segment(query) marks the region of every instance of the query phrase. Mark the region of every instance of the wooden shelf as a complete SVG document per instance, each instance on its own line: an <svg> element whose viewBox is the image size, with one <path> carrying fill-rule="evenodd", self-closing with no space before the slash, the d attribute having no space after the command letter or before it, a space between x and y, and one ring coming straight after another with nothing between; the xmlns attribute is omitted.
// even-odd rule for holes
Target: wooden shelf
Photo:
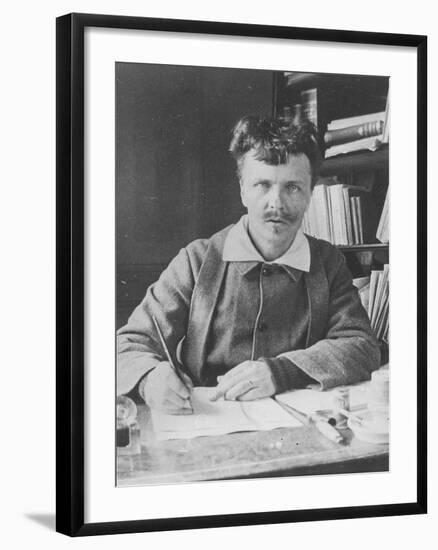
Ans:
<svg viewBox="0 0 438 550"><path fill-rule="evenodd" d="M389 244L381 243L372 243L370 244L344 245L336 245L339 250L346 252L355 252L366 251L385 250L389 250Z"/></svg>
<svg viewBox="0 0 438 550"><path fill-rule="evenodd" d="M344 154L324 160L321 167L320 176L331 176L354 169L359 170L366 168L374 168L388 166L389 156L388 147L386 146L376 151L360 151L352 153Z"/></svg>

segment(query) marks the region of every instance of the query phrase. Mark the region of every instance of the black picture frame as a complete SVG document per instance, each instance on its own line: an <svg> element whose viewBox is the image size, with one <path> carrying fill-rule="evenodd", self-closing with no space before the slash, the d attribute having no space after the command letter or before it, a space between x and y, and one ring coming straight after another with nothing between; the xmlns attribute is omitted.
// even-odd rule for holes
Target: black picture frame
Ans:
<svg viewBox="0 0 438 550"><path fill-rule="evenodd" d="M56 70L57 101L56 105L57 125L57 331L57 374L56 381L57 403L57 465L56 530L70 536L77 536L264 524L427 513L427 418L426 414L427 378L427 319L426 314L427 292L427 211L426 207L427 121L427 38L423 36L214 22L84 14L68 14L57 19ZM417 499L411 503L258 513L244 513L224 515L169 518L99 523L84 523L84 247L84 30L88 27L166 31L170 32L319 41L390 46L404 46L416 49L418 65L417 82L417 197L417 252L418 298L417 395L418 426L417 447Z"/></svg>

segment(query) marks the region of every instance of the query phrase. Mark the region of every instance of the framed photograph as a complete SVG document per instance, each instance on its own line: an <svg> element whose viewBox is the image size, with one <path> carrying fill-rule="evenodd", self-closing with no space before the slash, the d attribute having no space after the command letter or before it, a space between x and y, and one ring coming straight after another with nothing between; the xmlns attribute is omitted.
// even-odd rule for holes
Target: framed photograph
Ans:
<svg viewBox="0 0 438 550"><path fill-rule="evenodd" d="M426 513L426 37L421 36L70 13L57 19L57 531L73 536Z"/></svg>

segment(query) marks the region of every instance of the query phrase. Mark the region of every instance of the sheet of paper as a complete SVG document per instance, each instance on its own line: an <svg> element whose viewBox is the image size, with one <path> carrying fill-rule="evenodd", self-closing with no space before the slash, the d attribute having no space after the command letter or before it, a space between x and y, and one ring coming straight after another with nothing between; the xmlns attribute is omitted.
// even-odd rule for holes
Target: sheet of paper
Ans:
<svg viewBox="0 0 438 550"><path fill-rule="evenodd" d="M296 390L277 395L276 400L292 407L306 414L311 414L317 411L328 411L333 409L333 390L320 391L308 389ZM367 403L367 393L369 382L366 382L349 386L344 386L350 388L350 410L355 411L365 408Z"/></svg>
<svg viewBox="0 0 438 550"><path fill-rule="evenodd" d="M270 398L247 402L239 401L226 401L222 399L215 401L210 401L209 396L214 388L194 388L192 396L193 415L171 415L152 409L152 420L156 437L160 440L175 439L186 439L200 436L217 435L242 431L268 430L280 427L294 427L302 425L293 416L283 410L274 400Z"/></svg>

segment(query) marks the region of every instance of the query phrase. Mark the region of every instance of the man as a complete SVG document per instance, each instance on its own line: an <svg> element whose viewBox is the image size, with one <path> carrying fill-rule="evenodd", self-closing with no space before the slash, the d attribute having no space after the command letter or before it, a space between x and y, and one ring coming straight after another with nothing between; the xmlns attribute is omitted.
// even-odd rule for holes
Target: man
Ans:
<svg viewBox="0 0 438 550"><path fill-rule="evenodd" d="M320 156L313 126L309 123L282 126L282 121L257 117L244 117L235 125L230 151L236 160L242 201L248 212L239 222L206 239L196 240L180 251L132 314L126 326L118 330L118 393L125 393L136 388L149 406L174 414L191 414L190 392L192 385L217 386L212 398L249 400L270 396L287 390L314 385L322 389L368 379L372 371L379 367L380 352L342 254L329 243L304 235L301 226L318 173ZM153 316L161 328L172 358L186 373L180 378L171 367L159 339Z"/></svg>

